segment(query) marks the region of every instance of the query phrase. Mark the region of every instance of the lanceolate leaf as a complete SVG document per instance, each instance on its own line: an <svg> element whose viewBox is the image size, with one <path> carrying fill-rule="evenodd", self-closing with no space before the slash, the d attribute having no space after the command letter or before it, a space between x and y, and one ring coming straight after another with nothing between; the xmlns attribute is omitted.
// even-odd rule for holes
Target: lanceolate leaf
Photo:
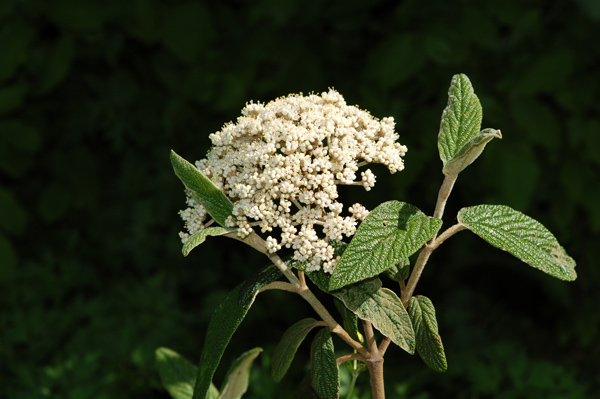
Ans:
<svg viewBox="0 0 600 399"><path fill-rule="evenodd" d="M502 137L500 130L490 129L484 129L463 146L455 155L455 156L444 165L443 172L446 176L457 175L468 166L476 159L480 156L488 142L495 138L501 139Z"/></svg>
<svg viewBox="0 0 600 399"><path fill-rule="evenodd" d="M262 348L255 348L246 352L234 361L226 377L224 385L221 390L221 394L218 399L240 399L246 391L248 387L249 376L251 367L254 360L262 351Z"/></svg>
<svg viewBox="0 0 600 399"><path fill-rule="evenodd" d="M351 311L346 307L342 301L337 298L334 298L334 303L336 307L340 313L342 317L343 323L344 328L352 338L358 342L362 343L364 339L358 329L358 317Z"/></svg>
<svg viewBox="0 0 600 399"><path fill-rule="evenodd" d="M329 329L323 328L317 334L313 340L311 347L311 370L312 386L316 393L320 399L337 399L339 394L340 385L339 374L339 369L336 360L333 343Z"/></svg>
<svg viewBox="0 0 600 399"><path fill-rule="evenodd" d="M174 351L167 348L162 347L157 349L155 353L157 366L162 383L173 399L191 399L193 394L193 387L197 372L197 367ZM206 399L217 399L218 395L218 390L211 384L209 391L209 395Z"/></svg>
<svg viewBox="0 0 600 399"><path fill-rule="evenodd" d="M316 320L312 318L307 318L297 322L288 329L284 334L281 340L275 350L272 361L272 376L275 382L279 382L284 376L292 362L298 348L307 335L317 324Z"/></svg>
<svg viewBox="0 0 600 399"><path fill-rule="evenodd" d="M441 338L438 332L438 327L435 313L435 309L432 303L427 297L421 296L411 297L408 309L408 313L412 321L416 336L416 351L429 367L438 372L443 372L447 370L447 363Z"/></svg>
<svg viewBox="0 0 600 399"><path fill-rule="evenodd" d="M441 159L445 165L449 161L473 138L479 133L482 119L482 111L480 103L474 91L470 81L466 75L462 74L453 76L448 94L449 96L447 107L443 111L438 139L438 146Z"/></svg>
<svg viewBox="0 0 600 399"><path fill-rule="evenodd" d="M418 250L437 233L442 224L441 220L426 216L414 206L399 201L388 201L375 208L360 225L355 235L335 267L330 282L330 290L334 290L359 281L378 275L396 264L402 259L407 258Z"/></svg>
<svg viewBox="0 0 600 399"><path fill-rule="evenodd" d="M193 249L204 242L207 236L218 236L226 234L230 232L235 231L235 229L232 229L220 227L210 227L202 230L189 237L188 241L184 245L182 249L183 255L187 256L191 251Z"/></svg>
<svg viewBox="0 0 600 399"><path fill-rule="evenodd" d="M212 218L216 220L221 226L225 226L225 221L232 213L233 209L233 205L221 190L220 190L193 165L171 150L170 156L172 165L176 174L186 187L193 191Z"/></svg>
<svg viewBox="0 0 600 399"><path fill-rule="evenodd" d="M539 222L507 206L495 205L479 205L461 209L458 215L458 221L485 240L494 246L510 253L528 264L562 280L572 281L576 279L575 261L567 255L564 249L552 234Z"/></svg>
<svg viewBox="0 0 600 399"><path fill-rule="evenodd" d="M216 310L209 323L204 346L201 356L194 388L193 399L204 399L210 387L212 378L227 345L252 304L260 288L265 285L279 278L280 274L274 273L272 267L268 268L254 276L250 281L241 284L228 294L225 299Z"/></svg>

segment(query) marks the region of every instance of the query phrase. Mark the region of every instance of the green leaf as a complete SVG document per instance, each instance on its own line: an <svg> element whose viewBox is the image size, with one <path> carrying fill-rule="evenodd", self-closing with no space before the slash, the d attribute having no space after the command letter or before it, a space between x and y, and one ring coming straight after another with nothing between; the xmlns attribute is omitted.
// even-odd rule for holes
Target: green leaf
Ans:
<svg viewBox="0 0 600 399"><path fill-rule="evenodd" d="M410 268L410 260L407 258L401 259L399 263L394 265L389 269L385 271L385 275L394 281L398 282L407 280L409 278Z"/></svg>
<svg viewBox="0 0 600 399"><path fill-rule="evenodd" d="M221 394L218 399L240 399L246 391L248 387L249 377L251 367L256 357L262 352L262 348L255 348L246 352L234 361L227 374L224 385L221 390Z"/></svg>
<svg viewBox="0 0 600 399"><path fill-rule="evenodd" d="M196 247L204 242L207 236L218 236L226 234L235 231L235 229L226 228L222 227L210 227L202 230L196 233L189 238L184 245L182 249L183 256L186 256Z"/></svg>
<svg viewBox="0 0 600 399"><path fill-rule="evenodd" d="M374 279L335 292L334 295L344 302L345 305L361 319L370 321L374 327L400 347L412 355L415 349L415 335L410 318L399 297L392 291L386 288L374 289L377 285L381 285L380 279Z"/></svg>
<svg viewBox="0 0 600 399"><path fill-rule="evenodd" d="M312 386L320 399L337 399L339 394L340 385L339 370L336 360L332 338L329 329L323 328L317 334L313 340L311 347L311 370Z"/></svg>
<svg viewBox="0 0 600 399"><path fill-rule="evenodd" d="M337 298L334 298L334 303L342 317L343 323L344 328L352 338L358 342L363 343L364 339L359 331L358 326L358 317L351 311L346 307L342 301Z"/></svg>
<svg viewBox="0 0 600 399"><path fill-rule="evenodd" d="M309 332L316 326L317 321L312 318L307 318L299 321L286 330L274 352L272 362L272 376L275 382L279 382L284 376L292 362L298 348Z"/></svg>
<svg viewBox="0 0 600 399"><path fill-rule="evenodd" d="M455 155L455 156L444 165L443 170L444 175L448 176L457 175L468 166L476 159L480 156L488 142L495 138L501 139L502 137L500 130L490 129L484 129L463 146Z"/></svg>
<svg viewBox="0 0 600 399"><path fill-rule="evenodd" d="M205 398L210 386L213 376L227 345L251 306L260 288L279 278L281 273L273 273L273 265L253 276L248 282L241 284L228 294L224 300L216 310L210 320L200 361L194 389L193 399Z"/></svg>
<svg viewBox="0 0 600 399"><path fill-rule="evenodd" d="M418 250L437 233L442 224L442 220L428 217L415 207L406 203L395 201L388 201L375 208L360 225L355 235L335 267L330 282L330 291L377 275L392 267L402 259L407 258Z"/></svg>
<svg viewBox="0 0 600 399"><path fill-rule="evenodd" d="M221 226L225 226L225 221L232 213L233 209L233 205L221 190L220 190L193 165L171 150L171 160L175 173L188 189L192 190L197 196L200 201L207 211Z"/></svg>
<svg viewBox="0 0 600 399"><path fill-rule="evenodd" d="M449 97L447 106L443 111L438 139L438 147L440 155L444 165L449 161L472 139L479 133L482 119L482 111L480 103L474 91L470 81L466 75L462 74L453 76L448 95Z"/></svg>
<svg viewBox="0 0 600 399"><path fill-rule="evenodd" d="M167 390L173 399L191 399L193 394L193 385L197 371L197 367L174 351L168 348L160 347L155 352L157 366L163 387ZM215 386L211 384L209 393L206 399L217 399L218 392Z"/></svg>
<svg viewBox="0 0 600 399"><path fill-rule="evenodd" d="M564 249L552 234L539 222L507 206L495 205L479 205L461 209L458 214L458 221L470 230L494 246L510 253L524 262L562 280L572 281L576 279L575 261L567 255Z"/></svg>
<svg viewBox="0 0 600 399"><path fill-rule="evenodd" d="M319 398L312 386L311 381L311 373L307 373L304 377L301 382L298 386L294 394L293 399L317 399Z"/></svg>
<svg viewBox="0 0 600 399"><path fill-rule="evenodd" d="M441 338L438 332L438 327L435 313L435 309L432 303L427 297L421 296L417 296L411 298L407 311L412 321L416 336L416 351L426 364L435 371L439 372L443 372L447 370L447 363Z"/></svg>

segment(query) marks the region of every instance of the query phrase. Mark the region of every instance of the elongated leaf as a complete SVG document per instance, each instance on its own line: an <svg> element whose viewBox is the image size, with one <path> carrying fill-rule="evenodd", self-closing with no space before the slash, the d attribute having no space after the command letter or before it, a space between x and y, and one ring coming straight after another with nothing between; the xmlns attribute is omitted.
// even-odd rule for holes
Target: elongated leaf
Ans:
<svg viewBox="0 0 600 399"><path fill-rule="evenodd" d="M274 352L272 362L272 376L275 382L279 382L284 376L292 362L298 348L307 335L313 328L317 326L315 318L307 318L297 322L288 329L282 337Z"/></svg>
<svg viewBox="0 0 600 399"><path fill-rule="evenodd" d="M471 82L465 74L453 75L448 94L449 97L447 106L443 111L438 139L438 147L440 155L444 165L449 161L473 138L479 133L482 119L482 111L480 103L474 92Z"/></svg>
<svg viewBox="0 0 600 399"><path fill-rule="evenodd" d="M221 190L220 190L193 165L171 150L170 160L176 174L186 187L193 191L212 218L216 220L221 226L225 226L225 221L232 213L233 209L233 205Z"/></svg>
<svg viewBox="0 0 600 399"><path fill-rule="evenodd" d="M358 317L351 311L346 307L342 301L337 298L334 298L334 303L342 317L343 325L344 328L352 338L358 342L363 343L364 339L358 328Z"/></svg>
<svg viewBox="0 0 600 399"><path fill-rule="evenodd" d="M542 224L528 216L507 206L495 205L480 205L461 209L458 214L458 221L492 245L503 250L507 251L524 262L562 280L572 281L576 279L575 261L567 255L564 249L552 234Z"/></svg>
<svg viewBox="0 0 600 399"><path fill-rule="evenodd" d="M409 278L410 268L410 261L407 257L406 259L401 259L399 263L394 265L389 269L385 271L385 275L391 279L397 282L406 280Z"/></svg>
<svg viewBox="0 0 600 399"><path fill-rule="evenodd" d="M408 313L412 321L416 336L416 350L419 355L429 367L438 372L443 372L447 370L447 362L441 338L438 331L438 326L436 318L435 309L432 303L427 297L421 296L411 297L408 309Z"/></svg>
<svg viewBox="0 0 600 399"><path fill-rule="evenodd" d="M319 398L312 386L311 381L312 383L311 373L307 373L298 386L294 394L293 399L319 399Z"/></svg>
<svg viewBox="0 0 600 399"><path fill-rule="evenodd" d="M444 165L443 172L446 176L457 175L468 166L476 159L480 156L488 142L495 138L501 139L502 137L500 130L490 129L484 129L463 146L455 155L455 156Z"/></svg>
<svg viewBox="0 0 600 399"><path fill-rule="evenodd" d="M197 367L174 351L167 348L161 347L155 351L157 367L163 386L169 393L173 399L191 399L193 394L193 386L197 371ZM208 394L207 399L217 399L219 393L215 386L211 384Z"/></svg>
<svg viewBox="0 0 600 399"><path fill-rule="evenodd" d="M313 340L311 347L311 370L312 386L316 393L320 399L337 399L339 394L340 385L339 374L339 369L336 360L333 343L329 329L325 328L319 331Z"/></svg>
<svg viewBox="0 0 600 399"><path fill-rule="evenodd" d="M441 220L426 216L414 206L399 201L388 201L375 208L360 225L355 235L338 262L333 272L330 282L330 290L334 290L377 275L392 267L401 260L407 258L418 250L437 233L442 224Z"/></svg>
<svg viewBox="0 0 600 399"><path fill-rule="evenodd" d="M250 370L253 362L258 355L262 352L262 348L255 348L246 352L234 361L227 374L224 385L221 390L221 394L218 399L240 399L246 391L248 386Z"/></svg>
<svg viewBox="0 0 600 399"><path fill-rule="evenodd" d="M226 234L236 230L222 227L210 227L202 230L192 235L184 245L182 249L183 256L186 256L196 247L204 242L207 236L218 236Z"/></svg>
<svg viewBox="0 0 600 399"><path fill-rule="evenodd" d="M212 378L227 345L251 306L260 288L277 279L281 275L273 272L272 265L257 274L246 283L242 283L229 293L217 309L210 320L201 356L194 388L193 399L201 399L205 397L210 387Z"/></svg>

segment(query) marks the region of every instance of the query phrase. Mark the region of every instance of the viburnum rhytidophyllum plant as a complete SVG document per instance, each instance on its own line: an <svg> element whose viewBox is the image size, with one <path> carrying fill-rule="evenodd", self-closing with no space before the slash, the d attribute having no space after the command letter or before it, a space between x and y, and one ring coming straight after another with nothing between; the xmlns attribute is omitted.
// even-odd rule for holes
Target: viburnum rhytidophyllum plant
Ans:
<svg viewBox="0 0 600 399"><path fill-rule="evenodd" d="M262 348L250 349L234 362L220 391L211 381L227 344L260 292L274 288L301 295L315 311L317 317L300 320L286 331L272 356L272 375L275 381L281 380L290 366L299 345L315 328L311 346L311 372L301 383L296 398L338 398L340 390L339 366L345 362L353 377L348 399L359 372L369 370L373 399L384 399L383 358L391 342L413 355L416 351L428 366L437 371L446 371L447 363L432 301L413 292L432 251L456 233L467 229L532 266L567 282L576 279L575 263L542 224L517 211L502 205L476 205L459 210L456 223L439 234L445 205L460 172L478 158L490 140L502 137L499 130L481 128L482 108L466 75L453 76L447 106L443 111L438 141L444 176L433 215L428 217L415 206L392 199L370 211L360 204L339 203L337 185L358 185L369 191L377 181L372 171L364 167L375 162L385 165L392 174L402 170L406 147L398 143L393 118L378 120L365 111L346 104L342 96L333 90L317 95L292 95L264 104L248 103L236 123L230 123L210 136L213 146L206 158L192 165L172 151L171 159L175 172L186 187L188 208L180 212L187 231L180 233L184 256L211 235L238 239L266 255L272 264L230 292L211 318L198 368L167 348L157 349L158 366L163 384L174 398L215 399L240 398L247 388L250 367ZM312 294L315 289L334 297L336 317ZM349 351L336 353L331 334L337 334L349 347ZM397 291L382 287L381 275L398 282ZM375 328L383 337L377 342ZM409 257L418 252L413 265Z"/></svg>

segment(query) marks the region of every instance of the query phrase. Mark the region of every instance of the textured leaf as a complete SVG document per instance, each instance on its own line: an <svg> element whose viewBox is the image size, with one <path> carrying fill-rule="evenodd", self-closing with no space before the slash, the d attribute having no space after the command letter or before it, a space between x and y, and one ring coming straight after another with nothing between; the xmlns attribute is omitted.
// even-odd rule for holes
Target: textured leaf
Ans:
<svg viewBox="0 0 600 399"><path fill-rule="evenodd" d="M449 98L448 103L442 114L440 129L438 137L438 147L440 155L444 165L449 161L473 138L479 133L482 119L482 111L480 103L474 92L471 82L465 74L453 75L448 94Z"/></svg>
<svg viewBox="0 0 600 399"><path fill-rule="evenodd" d="M320 399L337 399L339 394L340 385L339 370L336 360L332 338L329 329L323 328L318 332L313 340L311 347L311 370L312 386L316 393Z"/></svg>
<svg viewBox="0 0 600 399"><path fill-rule="evenodd" d="M447 370L447 363L441 338L438 332L438 328L434 306L428 298L423 296L417 296L411 298L407 311L412 321L416 336L416 350L419 355L429 367L438 372L443 372Z"/></svg>
<svg viewBox="0 0 600 399"><path fill-rule="evenodd" d="M409 278L410 268L410 261L407 257L406 259L401 259L399 263L394 265L389 269L385 271L385 275L394 281L398 282L407 280Z"/></svg>
<svg viewBox="0 0 600 399"><path fill-rule="evenodd" d="M317 399L319 398L312 386L311 381L311 373L307 373L298 386L294 394L293 399Z"/></svg>
<svg viewBox="0 0 600 399"><path fill-rule="evenodd" d="M360 225L355 235L335 267L330 282L330 291L377 275L392 267L402 259L407 258L418 250L437 233L442 224L441 220L426 216L414 206L399 201L388 201L375 208Z"/></svg>
<svg viewBox="0 0 600 399"><path fill-rule="evenodd" d="M346 307L342 301L337 298L334 298L334 303L342 317L344 330L346 330L351 337L358 342L363 342L364 340L358 328L358 317L351 311Z"/></svg>
<svg viewBox="0 0 600 399"><path fill-rule="evenodd" d="M196 233L189 238L184 245L182 249L183 256L186 256L196 247L204 242L207 236L218 236L226 234L236 230L222 227L210 227L202 230Z"/></svg>
<svg viewBox="0 0 600 399"><path fill-rule="evenodd" d="M233 209L233 205L221 190L220 190L193 165L171 150L171 160L175 173L188 189L192 190L197 196L199 200L213 219L215 219L221 226L225 226L225 221L232 213Z"/></svg>
<svg viewBox="0 0 600 399"><path fill-rule="evenodd" d="M210 320L200 361L194 389L193 399L205 398L208 391L215 371L227 345L251 306L260 288L279 278L280 274L273 272L273 265L253 276L248 282L241 284L228 294L224 300L216 310Z"/></svg>
<svg viewBox="0 0 600 399"><path fill-rule="evenodd" d="M156 362L162 384L169 393L173 399L191 399L193 394L193 386L197 371L197 367L174 351L167 348L162 347L155 350ZM217 399L218 392L215 386L211 384L207 399Z"/></svg>
<svg viewBox="0 0 600 399"><path fill-rule="evenodd" d="M488 142L495 138L501 139L502 137L500 130L490 129L484 129L463 146L455 155L455 156L444 165L443 172L446 176L457 175L468 166L476 159L480 156Z"/></svg>
<svg viewBox="0 0 600 399"><path fill-rule="evenodd" d="M507 206L495 205L480 205L461 209L458 215L458 221L485 240L494 246L510 253L524 262L553 276L563 280L571 281L576 279L575 261L567 255L564 249L552 234L539 222Z"/></svg>
<svg viewBox="0 0 600 399"><path fill-rule="evenodd" d="M412 355L415 349L415 335L410 318L401 301L394 292L386 288L373 289L378 285L382 285L378 278L363 283L334 292L333 294L344 302L345 305L361 319L370 321L374 327L400 347Z"/></svg>
<svg viewBox="0 0 600 399"><path fill-rule="evenodd" d="M275 382L279 382L284 376L292 362L298 348L307 335L316 325L316 320L312 318L307 318L297 322L286 330L274 352L272 362L272 376Z"/></svg>
<svg viewBox="0 0 600 399"><path fill-rule="evenodd" d="M224 385L221 390L221 394L218 399L240 399L246 391L248 386L250 370L253 362L258 355L262 352L262 348L255 348L246 352L234 361L227 374Z"/></svg>

